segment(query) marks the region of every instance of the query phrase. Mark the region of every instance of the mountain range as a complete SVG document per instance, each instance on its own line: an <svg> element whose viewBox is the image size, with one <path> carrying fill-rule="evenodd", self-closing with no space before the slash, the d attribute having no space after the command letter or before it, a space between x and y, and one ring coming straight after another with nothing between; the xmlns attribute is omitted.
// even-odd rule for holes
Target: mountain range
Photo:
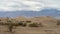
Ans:
<svg viewBox="0 0 60 34"><path fill-rule="evenodd" d="M36 11L10 11L12 12L6 11L7 12L0 11L0 17L11 17L24 16L30 17L41 16L51 16L56 17L60 17L60 10L54 9L42 9L44 10Z"/></svg>

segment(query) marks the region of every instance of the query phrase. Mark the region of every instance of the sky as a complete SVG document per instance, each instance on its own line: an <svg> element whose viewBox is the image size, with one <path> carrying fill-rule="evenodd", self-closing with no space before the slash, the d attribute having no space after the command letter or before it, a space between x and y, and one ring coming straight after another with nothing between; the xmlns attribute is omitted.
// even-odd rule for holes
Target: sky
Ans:
<svg viewBox="0 0 60 34"><path fill-rule="evenodd" d="M21 11L21 10L34 11L39 11L43 9L44 8L58 8L56 9L60 10L60 0L0 0L0 11L18 11L16 10Z"/></svg>

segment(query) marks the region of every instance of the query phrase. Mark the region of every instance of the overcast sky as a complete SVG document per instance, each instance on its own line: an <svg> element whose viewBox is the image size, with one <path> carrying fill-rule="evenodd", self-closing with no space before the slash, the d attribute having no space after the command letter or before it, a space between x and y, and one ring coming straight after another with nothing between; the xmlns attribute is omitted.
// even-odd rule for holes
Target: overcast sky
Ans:
<svg viewBox="0 0 60 34"><path fill-rule="evenodd" d="M47 7L60 9L60 0L0 0L0 11L3 11L1 10L6 11L10 11L23 10L29 10L34 11L38 11L42 9Z"/></svg>

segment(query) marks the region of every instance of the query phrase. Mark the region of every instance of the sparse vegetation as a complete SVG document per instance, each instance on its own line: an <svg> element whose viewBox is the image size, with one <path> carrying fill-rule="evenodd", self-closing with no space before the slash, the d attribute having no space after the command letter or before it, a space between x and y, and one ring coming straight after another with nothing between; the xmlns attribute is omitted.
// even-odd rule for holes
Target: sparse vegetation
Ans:
<svg viewBox="0 0 60 34"><path fill-rule="evenodd" d="M5 19L3 19L2 20L0 19L0 25L7 27L8 26L8 30L9 30L9 32L15 31L14 30L16 30L16 32L19 32L19 34L20 34L20 32L23 32L25 34L24 32L26 31L27 32L27 31L29 32L32 31L30 34L32 33L34 34L35 33L37 32L37 34L39 33L39 34L41 34L41 32L45 34L56 34L56 32L53 31L54 33L52 33L52 30L50 31L50 30L47 30L46 32L44 31L45 29L52 29L53 28L56 29L56 27L53 27L51 28L52 27L48 28L50 25L54 25L54 23L53 23L55 21L55 19L49 17L40 17L39 18L37 17L37 18L32 18L31 20L28 19L28 20L23 20L23 17L21 21L20 20L18 21L18 20L14 19L13 18L11 19L11 18L5 18ZM57 20L57 25L60 25L60 20ZM48 27L44 27L44 25L48 26ZM14 26L18 28L14 29ZM31 27L36 27L36 28L31 28ZM37 28L37 27L41 27L41 28ZM27 28L26 26L28 26ZM20 28L21 30L19 30ZM7 26L4 25L7 25ZM20 27L20 26L22 26ZM21 27L23 27L21 28ZM52 23L53 23L53 24ZM56 25L56 24L55 25ZM43 27L43 28L42 27Z"/></svg>
<svg viewBox="0 0 60 34"><path fill-rule="evenodd" d="M28 27L38 27L38 24L36 23L32 23L28 25L30 26Z"/></svg>

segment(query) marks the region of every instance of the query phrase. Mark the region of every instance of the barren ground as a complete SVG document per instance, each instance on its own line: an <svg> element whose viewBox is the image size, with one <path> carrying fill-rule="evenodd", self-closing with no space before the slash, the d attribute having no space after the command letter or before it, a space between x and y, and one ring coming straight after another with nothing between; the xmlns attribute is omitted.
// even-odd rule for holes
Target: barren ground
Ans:
<svg viewBox="0 0 60 34"><path fill-rule="evenodd" d="M7 26L0 26L0 34L60 34L60 27L42 27L44 28L38 27L20 27L20 26L15 29L13 29L13 33L9 32L8 31Z"/></svg>

